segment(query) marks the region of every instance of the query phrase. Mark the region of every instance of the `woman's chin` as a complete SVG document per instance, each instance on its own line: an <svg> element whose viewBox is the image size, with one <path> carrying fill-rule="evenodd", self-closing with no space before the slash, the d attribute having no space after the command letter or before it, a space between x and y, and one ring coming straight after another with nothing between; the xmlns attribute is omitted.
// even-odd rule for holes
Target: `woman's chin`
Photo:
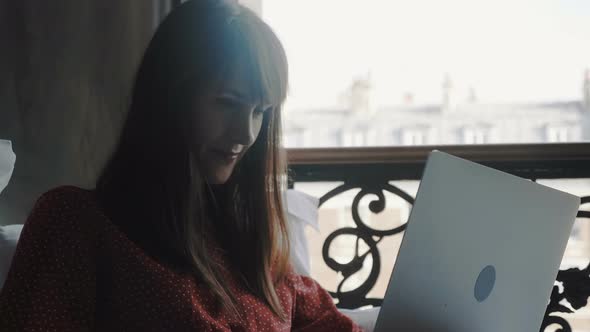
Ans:
<svg viewBox="0 0 590 332"><path fill-rule="evenodd" d="M222 185L226 183L228 179L224 178L210 178L209 180L208 178L208 183L214 185Z"/></svg>
<svg viewBox="0 0 590 332"><path fill-rule="evenodd" d="M208 183L216 185L220 185L224 184L228 181L232 174L233 169L229 170L220 170L212 172L211 172L206 176L207 180Z"/></svg>
<svg viewBox="0 0 590 332"><path fill-rule="evenodd" d="M229 180L239 160L240 159L234 158L220 158L217 154L211 153L209 154L205 154L200 158L199 165L202 170L203 170L203 174L208 183L213 184L219 185L224 184Z"/></svg>

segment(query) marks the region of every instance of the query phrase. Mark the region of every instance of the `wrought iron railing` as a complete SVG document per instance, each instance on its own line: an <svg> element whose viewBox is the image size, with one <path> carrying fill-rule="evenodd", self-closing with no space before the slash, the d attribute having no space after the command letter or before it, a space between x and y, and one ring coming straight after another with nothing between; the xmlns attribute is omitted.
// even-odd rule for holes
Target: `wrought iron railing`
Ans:
<svg viewBox="0 0 590 332"><path fill-rule="evenodd" d="M325 263L329 268L343 276L335 292L330 292L341 308L353 309L368 305L379 306L383 299L366 297L378 280L381 268L381 257L377 244L385 238L401 234L405 229L405 224L386 230L372 228L362 220L359 211L359 202L369 194L378 197L370 202L369 208L372 213L382 212L386 206L385 191L396 195L410 204L414 203L414 197L389 182L397 180L420 180L428 152L436 149L516 175L533 180L546 179L590 179L590 143L568 144L500 145L468 146L440 146L373 148L305 149L292 149L288 150L290 185L302 182L325 182L338 181L343 183L320 197L320 206L336 196L354 189L360 190L353 199L351 212L355 227L339 228L327 236L323 246L322 254ZM572 269L560 271L557 278L563 287L554 287L541 330L545 330L550 324L557 324L564 332L571 331L570 325L565 319L553 314L561 312L572 312L569 308L559 303L565 298L576 311L586 305L590 292L590 266L585 269ZM347 263L343 265L330 256L330 247L337 238L344 235L355 236L355 256ZM372 265L367 279L353 290L343 291L342 287L349 278L359 272L368 256L372 257ZM581 210L577 217L590 218L590 212ZM361 241L369 248L363 253L359 249ZM590 196L583 198L583 209L590 201Z"/></svg>

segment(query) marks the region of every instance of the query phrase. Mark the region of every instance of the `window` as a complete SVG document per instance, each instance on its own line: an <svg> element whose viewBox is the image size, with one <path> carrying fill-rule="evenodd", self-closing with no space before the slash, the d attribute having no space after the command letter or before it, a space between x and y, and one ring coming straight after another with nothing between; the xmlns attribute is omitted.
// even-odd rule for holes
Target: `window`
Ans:
<svg viewBox="0 0 590 332"><path fill-rule="evenodd" d="M354 147L363 146L365 143L365 134L363 131L357 130L351 130L353 131L345 132L344 137L344 146L350 147Z"/></svg>
<svg viewBox="0 0 590 332"><path fill-rule="evenodd" d="M263 15L284 43L293 75L290 83L291 91L285 105L287 123L308 114L325 114L326 121L296 121L311 132L324 132L327 122L334 126L340 125L343 132L341 146L368 146L374 143L390 145L461 144L574 142L590 139L590 71L590 31L587 27L590 20L590 1L560 0L555 1L523 0L374 1L360 0L263 0ZM574 226L572 241L589 244L590 228ZM577 179L564 184L564 192L579 185L584 186L575 195L588 195L589 182ZM589 252L585 246L583 250L566 253L565 257L583 261L579 266L586 267ZM334 275L322 279L320 267L312 274L329 283L334 280ZM313 242L319 252L327 234ZM361 131L346 129L362 124L367 126ZM385 283L380 289L384 292L389 275L381 276ZM343 252L350 253L351 243L345 243ZM384 265L394 261L394 257L382 259ZM589 327L585 317L579 326ZM392 266L381 268L388 274ZM314 137L312 146L321 145ZM391 247L399 246L399 242L392 242Z"/></svg>
<svg viewBox="0 0 590 332"><path fill-rule="evenodd" d="M484 144L489 142L489 129L485 128L469 127L471 128L463 128L463 144Z"/></svg>
<svg viewBox="0 0 590 332"><path fill-rule="evenodd" d="M331 130L327 130L326 133L326 137L322 139L322 142L319 142L318 146L327 147L337 147L342 146L343 142L343 130L341 129L335 129Z"/></svg>
<svg viewBox="0 0 590 332"><path fill-rule="evenodd" d="M557 126L564 119L581 127L581 132L590 132L590 79L585 72L590 65L590 29L586 29L590 20L590 5L589 1L487 0L428 1L428 8L422 1L312 0L241 0L261 4L262 15L273 28L285 46L291 69L290 94L285 105L287 123L296 115L313 110L314 114L332 114L343 111L342 128L359 118L368 121L365 133L346 134L344 146L368 146L379 142L400 145L443 144L485 144L495 142L489 132L477 128L479 122L489 123L499 134L498 143L537 143L587 140L590 136L573 134L564 129L551 129L539 135L539 123ZM305 127L315 135L326 127L322 121L309 121ZM410 123L425 123L436 135L414 131ZM390 140L390 134L400 128L404 129L395 140ZM314 138L309 147L327 145ZM365 136L372 130L377 130L375 139ZM469 128L457 134L456 128ZM570 52L553 51L565 49Z"/></svg>
<svg viewBox="0 0 590 332"><path fill-rule="evenodd" d="M424 131L419 129L406 129L402 130L402 145L422 145L426 144L426 136Z"/></svg>
<svg viewBox="0 0 590 332"><path fill-rule="evenodd" d="M568 142L569 140L569 131L568 127L564 126L552 126L550 125L546 127L546 134L547 142L553 143L557 143Z"/></svg>

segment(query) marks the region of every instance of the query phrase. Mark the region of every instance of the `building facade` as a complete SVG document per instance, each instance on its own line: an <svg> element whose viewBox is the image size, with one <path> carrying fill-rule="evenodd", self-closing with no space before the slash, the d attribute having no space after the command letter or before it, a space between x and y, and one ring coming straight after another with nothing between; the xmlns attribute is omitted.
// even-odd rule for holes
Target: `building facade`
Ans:
<svg viewBox="0 0 590 332"><path fill-rule="evenodd" d="M324 109L304 109L291 111L286 115L285 130L285 146L290 147L332 147L466 144L541 143L574 142L590 140L590 73L588 70L581 85L581 99L573 100L530 103L491 103L479 102L472 91L466 101L459 103L453 98L451 81L447 79L443 85L441 103L437 105L414 105L411 96L407 96L405 104L377 107L372 105L370 98L370 82L359 80L352 83L349 93L348 104L342 108Z"/></svg>

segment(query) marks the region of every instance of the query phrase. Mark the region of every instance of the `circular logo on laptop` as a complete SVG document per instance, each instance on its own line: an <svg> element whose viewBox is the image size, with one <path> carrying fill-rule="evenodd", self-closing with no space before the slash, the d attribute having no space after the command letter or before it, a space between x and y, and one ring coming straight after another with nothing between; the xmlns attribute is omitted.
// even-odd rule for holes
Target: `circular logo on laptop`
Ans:
<svg viewBox="0 0 590 332"><path fill-rule="evenodd" d="M481 271L479 275L475 284L474 291L474 296L478 302L483 302L488 298L492 291L495 285L496 277L496 271L493 265L488 265Z"/></svg>

